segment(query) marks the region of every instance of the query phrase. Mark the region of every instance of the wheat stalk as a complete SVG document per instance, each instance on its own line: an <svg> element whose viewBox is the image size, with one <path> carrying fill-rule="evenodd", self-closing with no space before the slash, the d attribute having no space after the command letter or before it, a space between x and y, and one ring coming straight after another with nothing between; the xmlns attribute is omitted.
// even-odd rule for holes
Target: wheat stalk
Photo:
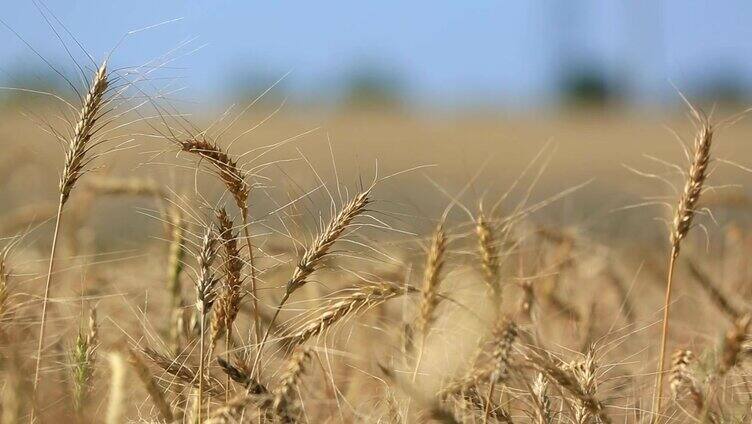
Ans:
<svg viewBox="0 0 752 424"><path fill-rule="evenodd" d="M197 414L197 420L199 424L202 424L204 378L206 357L205 356L205 330L206 318L215 300L216 295L215 290L215 286L217 281L212 270L212 264L215 258L216 252L216 236L214 232L214 227L210 223L207 227L202 238L201 248L197 258L198 268L198 274L196 284L196 300L195 304L197 311L197 315L200 321L199 348L199 355Z"/></svg>
<svg viewBox="0 0 752 424"><path fill-rule="evenodd" d="M305 324L298 330L285 338L288 349L304 343L311 338L322 333L349 315L357 313L363 310L367 310L393 298L417 292L414 288L407 286L400 286L390 283L380 283L376 284L369 284L354 288L351 294L340 300L329 304L321 315Z"/></svg>
<svg viewBox="0 0 752 424"><path fill-rule="evenodd" d="M309 276L321 265L324 258L329 255L330 249L351 225L354 219L365 212L371 201L370 197L371 187L358 194L345 204L338 214L332 218L325 228L313 241L303 254L286 285L285 292L277 307L268 327L262 338L255 357L252 369L254 373L258 373L258 366L262 352L271 330L282 308L292 294L306 283Z"/></svg>
<svg viewBox="0 0 752 424"><path fill-rule="evenodd" d="M11 249L11 246L6 246L2 249L0 249L0 323L3 322L3 318L9 309L8 298L9 300L9 291L8 286L10 278L10 271L7 264L7 259Z"/></svg>
<svg viewBox="0 0 752 424"><path fill-rule="evenodd" d="M695 136L693 156L682 193L675 211L670 233L671 251L669 257L669 265L666 283L665 298L663 306L664 310L661 335L659 361L654 395L653 410L654 418L659 415L662 404L662 397L666 347L669 330L672 287L675 264L680 252L681 242L689 232L707 176L707 169L710 162L710 154L714 129L705 115L700 111L693 108L692 114L700 128Z"/></svg>
<svg viewBox="0 0 752 424"><path fill-rule="evenodd" d="M251 273L251 294L254 311L254 332L257 343L260 337L260 321L258 307L256 270L254 263L254 255L250 235L248 198L252 186L246 181L247 173L238 164L237 160L232 157L216 143L203 138L193 138L179 141L182 150L196 155L210 163L219 178L233 197L237 206L241 212L243 223L243 230L249 257L248 265Z"/></svg>
<svg viewBox="0 0 752 424"><path fill-rule="evenodd" d="M38 386L42 352L44 345L47 311L52 273L54 266L57 242L61 224L62 211L71 193L79 179L86 173L87 167L97 156L92 154L92 149L102 142L93 139L102 127L98 123L100 118L107 112L106 107L109 101L105 98L109 85L106 60L96 71L83 104L72 136L65 147L65 161L59 184L59 191L60 195L56 214L52 245L49 258L49 265L44 290L33 384L33 393L36 398ZM34 420L34 416L32 411L32 423Z"/></svg>

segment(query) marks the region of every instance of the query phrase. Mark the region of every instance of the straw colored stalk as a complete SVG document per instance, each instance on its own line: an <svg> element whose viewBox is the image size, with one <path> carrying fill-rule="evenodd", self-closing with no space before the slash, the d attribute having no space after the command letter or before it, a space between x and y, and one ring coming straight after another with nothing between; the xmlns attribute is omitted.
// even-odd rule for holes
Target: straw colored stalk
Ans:
<svg viewBox="0 0 752 424"><path fill-rule="evenodd" d="M8 302L9 296L8 286L10 278L10 272L7 263L7 258L10 252L10 247L7 246L0 250L0 323L2 323L5 315L9 311L9 306Z"/></svg>
<svg viewBox="0 0 752 424"><path fill-rule="evenodd" d="M663 306L664 310L660 343L660 350L656 381L654 393L653 416L655 421L661 412L666 346L669 333L670 311L673 278L675 265L679 255L682 241L688 233L696 213L698 203L706 181L714 129L705 115L699 110L691 109L699 128L695 138L693 156L686 178L686 182L675 211L670 233L671 251L669 257L669 265L666 283L665 298Z"/></svg>
<svg viewBox="0 0 752 424"><path fill-rule="evenodd" d="M108 100L106 95L108 90L109 84L106 62L103 62L94 75L80 111L79 116L72 135L65 147L65 161L59 184L59 199L55 222L52 245L49 258L49 265L44 290L33 384L34 397L36 397L39 382L42 353L44 346L47 313L51 282L54 266L55 256L63 209L72 191L81 177L86 173L88 165L98 156L91 151L103 141L94 139L104 124L99 124L100 118L107 113Z"/></svg>

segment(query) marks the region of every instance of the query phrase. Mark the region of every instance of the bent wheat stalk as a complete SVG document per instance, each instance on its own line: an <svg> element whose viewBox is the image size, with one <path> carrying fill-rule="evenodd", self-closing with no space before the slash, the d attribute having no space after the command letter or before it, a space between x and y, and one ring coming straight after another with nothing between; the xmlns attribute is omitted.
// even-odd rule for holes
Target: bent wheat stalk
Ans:
<svg viewBox="0 0 752 424"><path fill-rule="evenodd" d="M670 236L671 248L665 294L659 360L654 395L653 408L654 420L660 412L662 404L662 395L666 347L669 330L670 308L674 270L680 251L681 243L689 232L703 188L707 175L707 170L710 160L710 153L714 129L705 115L697 109L692 109L692 115L700 127L695 137L693 158L687 175L687 179L676 210L674 214Z"/></svg>
<svg viewBox="0 0 752 424"><path fill-rule="evenodd" d="M65 147L65 162L59 185L59 199L55 221L52 244L50 252L48 270L44 289L33 385L33 395L36 399L38 386L42 352L44 344L48 304L52 274L54 267L56 248L61 225L62 212L67 201L78 180L87 172L86 168L97 156L92 154L92 149L103 141L93 139L103 126L97 124L106 111L109 100L105 97L109 86L106 60L101 65L96 72L86 97L84 101L72 136ZM32 411L32 422L34 417Z"/></svg>
<svg viewBox="0 0 752 424"><path fill-rule="evenodd" d="M396 297L418 292L418 290L409 286L398 286L391 283L378 283L356 288L350 295L325 307L325 311L319 316L303 325L300 329L286 338L286 345L290 348L304 343L311 338L317 336L349 315L376 306Z"/></svg>
<svg viewBox="0 0 752 424"><path fill-rule="evenodd" d="M252 372L256 376L258 372L258 366L264 346L282 308L289 298L291 294L307 283L308 277L321 265L322 261L329 253L331 247L343 234L355 218L365 212L370 200L370 187L357 195L345 205L342 209L328 224L307 249L299 261L290 279L287 283L285 293L280 301L270 322L262 338L253 363Z"/></svg>

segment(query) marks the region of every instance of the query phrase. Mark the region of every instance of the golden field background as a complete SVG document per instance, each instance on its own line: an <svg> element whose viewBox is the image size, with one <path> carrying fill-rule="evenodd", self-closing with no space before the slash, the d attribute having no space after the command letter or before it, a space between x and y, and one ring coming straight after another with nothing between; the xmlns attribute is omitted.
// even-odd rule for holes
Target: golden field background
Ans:
<svg viewBox="0 0 752 424"><path fill-rule="evenodd" d="M655 368L669 232L659 219L671 215L667 207L625 208L662 195L673 206L677 198L668 185L638 176L623 165L668 177L680 189L684 183L671 167L649 159L647 155L686 167L682 149L666 126L691 142L694 130L684 111L601 111L584 109L530 114L490 113L453 114L360 112L252 111L218 139L225 147L236 135L253 128L228 149L235 155L246 155L248 166L263 164L251 200L253 238L260 253L260 299L264 315L270 315L303 248L332 214L326 189L347 199L372 180L377 166L380 177L407 171L375 185L373 213L389 225L390 231L365 227L345 245L283 314L282 324L294 328L344 288L367 279L390 278L419 287L431 234L452 196L462 192L448 219L449 247L443 289L453 300L443 304L434 336L427 342L419 380L420 392L429 396L464 371L478 344L489 332L492 309L483 292L471 219L461 206L476 214L480 200L490 206L532 165L494 219L503 220L531 187L528 205L557 199L514 225L519 244L502 252L505 313L515 316L524 332L564 361L581 357L590 342L597 343L599 396L616 422L646 421ZM166 346L169 304L165 287L169 233L161 222L164 203L140 196L91 196L86 185L104 177L148 179L199 213L210 213L204 205L233 205L213 176L196 168L168 142L148 136L149 126L135 125L126 130L134 139L127 150L111 153L96 161L100 168L83 178L65 213L60 258L54 277L50 341L43 375L52 382L43 388L48 403L41 408L41 417L74 417L67 403L70 362L66 355L89 308L95 305L100 322L100 360L89 405L83 421L94 422L111 407L110 375L103 355L125 346ZM62 154L54 140L18 111L6 110L0 116L0 189L2 237L24 234L9 260L15 313L4 321L7 377L4 392L28 393L27 385L10 386L31 363L23 341L36 338L38 298L45 276ZM412 357L399 352L402 325L413 320L417 297L379 305L315 340L317 359L297 390L305 411L304 422L418 422L425 412L379 376L377 363L387 363L409 381ZM747 190L751 175L738 167L716 160L704 201L712 210L716 222L706 216L698 219L708 230L694 229L684 246L673 310L670 347L688 347L700 356L699 374L713 362L729 322L688 272L685 261L697 264L745 311L749 304L750 248ZM750 166L752 123L743 120L717 132L713 156ZM750 401L743 366L721 385L713 408L731 419L742 416ZM528 421L530 399L521 382L530 376L522 370L499 395L498 403L520 422ZM123 416L135 422L154 422L156 414L140 385L128 385ZM693 422L695 415L680 399L665 412L667 422ZM521 313L525 280L535 286L535 317ZM272 381L284 368L284 358L272 357L265 363L264 376ZM566 422L567 396L552 390L552 400L560 410L554 422ZM241 311L237 333L245 336L250 317L247 304ZM463 422L482 422L484 413L459 410ZM284 219L294 224L282 227L281 205L302 198ZM182 292L191 311L191 277L186 271ZM170 393L173 380L156 369L155 374ZM257 148L290 140L258 158ZM170 404L183 409L186 397L175 392ZM196 358L195 345L188 343L182 355ZM561 199L556 195L589 182ZM223 399L214 397L212 407L221 408ZM191 118L208 126L211 119ZM727 117L736 111L715 113Z"/></svg>

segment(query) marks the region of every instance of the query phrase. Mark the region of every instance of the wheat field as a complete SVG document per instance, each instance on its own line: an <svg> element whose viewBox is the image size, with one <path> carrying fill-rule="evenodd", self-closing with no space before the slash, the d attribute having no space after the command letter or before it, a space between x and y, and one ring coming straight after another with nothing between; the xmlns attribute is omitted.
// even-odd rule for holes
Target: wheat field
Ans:
<svg viewBox="0 0 752 424"><path fill-rule="evenodd" d="M750 422L752 400L747 368L752 240L747 217L751 129L743 110L721 109L709 116L690 103L671 110L588 109L469 113L248 108L183 115L176 105L144 89L104 63L86 67L76 100L61 98L19 106L9 102L0 112L0 383L0 422L196 422L200 423L303 422L591 423Z"/></svg>

